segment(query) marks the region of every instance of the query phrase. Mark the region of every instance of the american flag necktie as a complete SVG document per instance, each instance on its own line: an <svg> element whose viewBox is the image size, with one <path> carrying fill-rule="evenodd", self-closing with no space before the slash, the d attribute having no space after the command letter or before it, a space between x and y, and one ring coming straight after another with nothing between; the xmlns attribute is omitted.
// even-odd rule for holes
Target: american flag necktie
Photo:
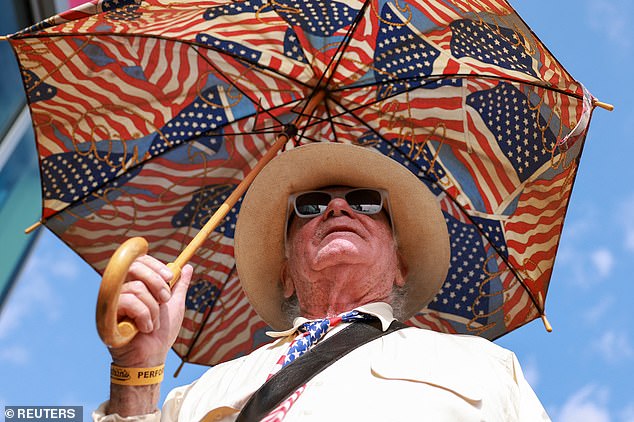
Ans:
<svg viewBox="0 0 634 422"><path fill-rule="evenodd" d="M280 357L274 370L269 376L269 379L282 368L304 354L313 346L323 338L328 330L343 322L351 322L376 319L376 317L354 310L339 315L335 317L316 320L307 322L298 327L298 334L289 347L286 353ZM303 385L283 402L266 416L262 421L271 422L278 422L282 421L292 406L307 386Z"/></svg>

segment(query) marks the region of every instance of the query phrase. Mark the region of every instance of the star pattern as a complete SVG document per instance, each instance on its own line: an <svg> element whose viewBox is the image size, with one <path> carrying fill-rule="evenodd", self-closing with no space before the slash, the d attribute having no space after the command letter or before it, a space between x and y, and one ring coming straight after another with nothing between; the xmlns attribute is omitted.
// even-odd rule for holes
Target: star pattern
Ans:
<svg viewBox="0 0 634 422"><path fill-rule="evenodd" d="M189 227L201 229L214 212L223 204L236 187L225 185L214 185L206 187L195 193L189 203L182 208L180 212L176 213L172 219L172 225L175 227ZM227 237L234 238L237 216L242 200L241 198L233 208L229 211L224 220L215 230Z"/></svg>
<svg viewBox="0 0 634 422"><path fill-rule="evenodd" d="M130 5L126 5L122 7L117 8L111 11L106 15L107 19L115 21L132 21L137 19L141 17L142 13L138 12L139 6L138 4L132 4Z"/></svg>
<svg viewBox="0 0 634 422"><path fill-rule="evenodd" d="M205 20L213 20L219 17L228 16L235 16L244 13L254 13L258 11L262 11L265 5L265 1L250 0L242 1L231 2L227 4L208 8L203 16Z"/></svg>
<svg viewBox="0 0 634 422"><path fill-rule="evenodd" d="M352 8L343 2L334 1L316 2L308 2L304 0L280 0L275 2L273 7L276 12L292 26L298 26L313 35L323 37L327 37L334 34L339 30L351 24L354 20L358 11Z"/></svg>
<svg viewBox="0 0 634 422"><path fill-rule="evenodd" d="M378 90L378 98L382 98L419 87L430 89L445 85L458 85L461 81L454 79L428 80L434 68L434 63L441 53L417 34L407 25L403 22L398 22L399 16L394 14L390 5L386 4L382 10L376 46L374 53L374 63L377 81L386 83Z"/></svg>
<svg viewBox="0 0 634 422"><path fill-rule="evenodd" d="M537 76L532 67L533 59L526 51L523 42L515 31L482 22L475 22L471 20L464 19L452 22L450 26L452 33L451 46L452 54L458 58L471 57L485 63L516 71L522 72Z"/></svg>
<svg viewBox="0 0 634 422"><path fill-rule="evenodd" d="M186 300L186 308L189 309L194 310L200 313L204 313L209 308L213 306L220 295L220 289L206 280L199 280L192 283L188 290Z"/></svg>
<svg viewBox="0 0 634 422"><path fill-rule="evenodd" d="M25 90L27 93L29 102L33 103L39 101L43 101L51 99L57 94L57 88L41 81L37 75L28 69L22 68L21 70L24 83L25 83Z"/></svg>
<svg viewBox="0 0 634 422"><path fill-rule="evenodd" d="M552 152L556 144L556 138L546 121L537 108L531 105L526 95L514 86L507 83L501 83L494 88L472 94L467 97L467 104L475 109L496 139L501 150L515 170L520 180L524 181L543 165L552 158Z"/></svg>
<svg viewBox="0 0 634 422"><path fill-rule="evenodd" d="M262 54L260 51L251 48L234 41L225 40L206 33L196 34L196 40L198 43L207 45L217 50L225 52L233 56L241 58L253 63L258 62Z"/></svg>
<svg viewBox="0 0 634 422"><path fill-rule="evenodd" d="M131 179L136 176L139 170L135 168L131 169L119 176L124 158L124 154L109 153L98 157L93 154L82 154L75 152L67 152L48 156L40 162L43 175L43 199L48 200L58 200L70 203L91 200L100 195L102 187L107 185L109 191L114 191L123 186Z"/></svg>
<svg viewBox="0 0 634 422"><path fill-rule="evenodd" d="M484 315L488 306L488 298L480 292L489 285L484 282L487 277L485 273L486 253L483 242L480 235L472 225L463 223L457 219L445 213L445 219L447 223L451 241L451 257L448 275L443 285L436 296L429 305L430 308L460 316L466 319L470 319L477 315Z"/></svg>
<svg viewBox="0 0 634 422"><path fill-rule="evenodd" d="M157 134L148 152L153 156L161 154L173 147L194 139L205 144L210 148L216 151L220 148L220 143L216 136L206 134L216 130L226 124L228 120L226 109L223 105L224 87L216 85L205 89L198 97L171 120L161 129L161 135Z"/></svg>
<svg viewBox="0 0 634 422"><path fill-rule="evenodd" d="M284 53L286 56L298 61L305 63L308 63L308 61L299 42L298 38L295 32L292 28L288 28L285 34L284 41Z"/></svg>
<svg viewBox="0 0 634 422"><path fill-rule="evenodd" d="M103 11L112 11L129 6L137 6L137 7L141 4L141 0L103 0L100 4Z"/></svg>
<svg viewBox="0 0 634 422"><path fill-rule="evenodd" d="M340 315L334 318L319 319L305 323L298 328L299 334L293 341L290 346L283 359L282 366L285 366L304 354L315 344L322 339L328 330L342 322L351 322L374 319L375 317L354 310Z"/></svg>
<svg viewBox="0 0 634 422"><path fill-rule="evenodd" d="M508 252L504 235L504 230L501 222L499 221L473 216L471 218L487 239L492 246L504 257L508 257Z"/></svg>

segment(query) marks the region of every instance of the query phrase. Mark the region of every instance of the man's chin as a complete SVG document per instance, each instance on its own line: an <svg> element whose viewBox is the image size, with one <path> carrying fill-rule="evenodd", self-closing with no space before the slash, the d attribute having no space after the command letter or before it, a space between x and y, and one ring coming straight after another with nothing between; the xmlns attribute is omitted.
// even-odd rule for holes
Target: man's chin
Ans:
<svg viewBox="0 0 634 422"><path fill-rule="evenodd" d="M315 268L319 270L333 266L338 266L348 264L352 265L362 263L365 257L362 252L362 249L359 244L359 239L357 235L355 239L351 239L347 237L338 236L322 242L314 260Z"/></svg>

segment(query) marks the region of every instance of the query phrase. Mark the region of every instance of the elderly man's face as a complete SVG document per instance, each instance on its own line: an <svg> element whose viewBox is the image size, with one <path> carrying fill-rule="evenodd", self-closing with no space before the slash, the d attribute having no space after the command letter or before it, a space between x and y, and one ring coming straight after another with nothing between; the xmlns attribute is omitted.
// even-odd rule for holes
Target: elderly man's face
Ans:
<svg viewBox="0 0 634 422"><path fill-rule="evenodd" d="M319 293L320 287L333 288L322 283L327 278L346 277L345 289L338 292L340 300L361 301L385 301L391 292L394 284L401 286L404 284L404 270L401 265L389 219L385 211L372 215L361 214L352 210L344 198L334 198L329 203L325 213L313 218L304 218L294 217L290 225L287 244L287 261L284 267L282 276L285 296L289 297L296 291L303 309L302 298ZM348 190L348 188L329 188L324 190L335 192Z"/></svg>

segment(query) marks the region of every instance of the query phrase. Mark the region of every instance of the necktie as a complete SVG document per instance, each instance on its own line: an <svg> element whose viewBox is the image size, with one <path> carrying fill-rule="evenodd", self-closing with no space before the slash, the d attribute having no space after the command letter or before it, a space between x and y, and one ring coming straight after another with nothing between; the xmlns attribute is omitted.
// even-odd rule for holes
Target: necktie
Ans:
<svg viewBox="0 0 634 422"><path fill-rule="evenodd" d="M374 319L376 317L353 310L332 318L321 319L307 322L298 327L299 333L293 341L285 355L281 356L277 363L276 368L269 376L269 378L275 374L282 367L292 362L299 357L306 353L309 349L323 338L328 330L343 322L351 322ZM281 422L284 418L291 407L305 389L305 385L300 388L263 419L262 422Z"/></svg>
<svg viewBox="0 0 634 422"><path fill-rule="evenodd" d="M299 333L292 343L283 359L280 363L284 366L293 361L307 351L320 340L324 337L329 328L337 326L340 322L351 322L370 319L375 317L353 310L332 318L328 318L311 321L305 323L298 328Z"/></svg>

